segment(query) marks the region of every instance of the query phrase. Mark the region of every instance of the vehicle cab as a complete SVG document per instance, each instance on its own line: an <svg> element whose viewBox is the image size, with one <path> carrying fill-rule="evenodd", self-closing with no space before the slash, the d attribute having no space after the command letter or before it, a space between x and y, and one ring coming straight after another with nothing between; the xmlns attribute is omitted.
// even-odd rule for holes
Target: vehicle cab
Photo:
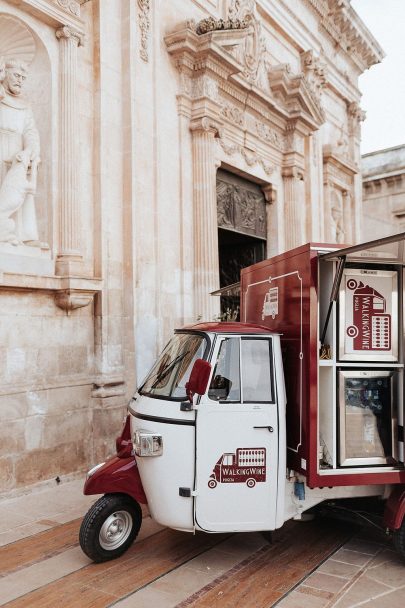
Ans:
<svg viewBox="0 0 405 608"><path fill-rule="evenodd" d="M270 530L281 526L284 522L285 448L285 392L279 336L258 325L238 323L204 323L177 330L129 405L132 435L139 472L152 517L161 524L184 531L204 530L209 532Z"/></svg>

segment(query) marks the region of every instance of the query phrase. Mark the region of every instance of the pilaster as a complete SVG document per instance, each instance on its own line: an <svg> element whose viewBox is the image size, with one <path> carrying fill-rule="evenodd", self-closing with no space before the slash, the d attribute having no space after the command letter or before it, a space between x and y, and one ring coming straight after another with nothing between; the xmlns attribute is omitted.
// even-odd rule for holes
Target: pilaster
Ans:
<svg viewBox="0 0 405 608"><path fill-rule="evenodd" d="M303 171L299 168L294 166L284 168L282 172L284 187L285 233L285 246L287 250L303 244L306 240L305 228L306 224L306 215L304 189L304 178Z"/></svg>
<svg viewBox="0 0 405 608"><path fill-rule="evenodd" d="M201 119L192 121L189 126L192 133L193 159L194 196L194 290L195 304L194 309L196 316L210 322L219 312L219 300L209 294L219 288L219 275L217 215L216 188L215 146L214 138L219 134L219 126L206 116Z"/></svg>
<svg viewBox="0 0 405 608"><path fill-rule="evenodd" d="M67 26L63 26L55 32L60 44L60 119L59 194L59 244L56 262L56 274L69 276L82 274L83 259L82 244L82 230L78 197L78 118L77 95L77 53L81 40L80 34Z"/></svg>

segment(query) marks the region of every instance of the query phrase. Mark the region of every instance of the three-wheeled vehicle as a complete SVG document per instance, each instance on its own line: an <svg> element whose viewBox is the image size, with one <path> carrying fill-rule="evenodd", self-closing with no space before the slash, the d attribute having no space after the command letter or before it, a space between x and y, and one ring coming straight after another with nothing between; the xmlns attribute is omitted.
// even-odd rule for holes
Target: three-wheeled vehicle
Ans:
<svg viewBox="0 0 405 608"><path fill-rule="evenodd" d="M104 561L121 555L135 539L141 524L141 504L147 504L152 517L162 525L191 533L199 529L208 533L276 530L291 518L300 519L305 512L326 501L375 497L384 508L382 527L393 535L395 546L405 559L404 380L404 234L339 250L336 245L308 244L241 270L241 323L200 323L176 331L129 404L123 431L117 441L117 455L89 471L83 493L103 495L85 515L80 532L80 546L93 561Z"/></svg>

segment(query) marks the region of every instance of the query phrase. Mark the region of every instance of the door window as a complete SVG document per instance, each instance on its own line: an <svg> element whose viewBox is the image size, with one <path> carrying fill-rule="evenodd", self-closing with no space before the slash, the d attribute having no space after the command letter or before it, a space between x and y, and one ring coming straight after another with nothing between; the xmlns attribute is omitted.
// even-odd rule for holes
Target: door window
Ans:
<svg viewBox="0 0 405 608"><path fill-rule="evenodd" d="M242 338L241 342L242 364L242 389L244 402L274 402L271 363L272 359L271 354L271 342L267 339L248 339Z"/></svg>
<svg viewBox="0 0 405 608"><path fill-rule="evenodd" d="M209 398L217 401L238 403L242 401L246 403L274 403L274 395L272 371L272 361L271 340L260 338L225 338L220 345L218 356L208 393Z"/></svg>

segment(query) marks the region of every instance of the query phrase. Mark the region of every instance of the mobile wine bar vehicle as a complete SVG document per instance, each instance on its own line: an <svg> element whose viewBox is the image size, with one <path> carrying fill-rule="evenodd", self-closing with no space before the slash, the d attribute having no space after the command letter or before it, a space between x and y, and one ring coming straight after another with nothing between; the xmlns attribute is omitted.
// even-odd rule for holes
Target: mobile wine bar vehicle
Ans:
<svg viewBox="0 0 405 608"><path fill-rule="evenodd" d="M279 529L288 519L299 519L312 507L331 500L375 497L384 508L383 527L393 535L395 546L405 559L404 380L404 233L361 245L339 249L336 245L308 244L241 270L241 323L201 323L177 330L131 401L115 457L88 472L84 494L104 494L84 517L80 534L81 549L96 562L120 556L134 540L141 523L140 503L147 503L152 517L162 525L187 532L261 531Z"/></svg>

